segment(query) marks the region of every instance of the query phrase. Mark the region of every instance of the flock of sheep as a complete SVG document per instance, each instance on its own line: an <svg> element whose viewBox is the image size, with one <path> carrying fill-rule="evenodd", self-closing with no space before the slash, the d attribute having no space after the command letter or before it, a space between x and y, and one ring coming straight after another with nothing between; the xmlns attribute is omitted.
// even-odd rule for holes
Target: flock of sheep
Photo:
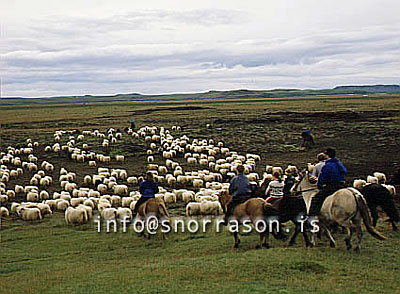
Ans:
<svg viewBox="0 0 400 294"><path fill-rule="evenodd" d="M98 168L95 174L78 175L57 163L41 159L38 151L40 146L38 142L28 138L20 149L10 145L0 154L0 186L1 216L13 214L24 220L41 220L46 215L50 215L55 211L65 212L65 220L67 224L82 224L89 221L97 211L103 219L113 219L132 218L132 210L141 194L137 191L138 183L144 178L128 174L125 169L112 168L113 162L120 163L126 160L124 155L111 156L93 152L87 138L95 139L96 143L106 149L117 145L124 135L145 141L147 148L146 153L147 167L155 176L161 188L156 197L162 198L166 204L181 202L186 205L187 216L204 215L218 215L223 213L218 198L220 192L229 188L229 183L222 183L223 177L233 177L237 164L244 164L249 178L254 181L259 180L259 176L255 171L256 162L260 161L260 156L255 154L240 155L224 146L223 142L215 142L211 140L190 139L186 135L174 137L171 133L179 134L181 127L173 126L171 130L155 127L144 127L136 131L129 129L124 133L111 128L104 132L98 130L81 132L76 130L67 131L59 130L54 133L54 143L41 146L47 154L66 153L71 161ZM19 180L24 175L29 177L29 184L24 185ZM55 167L59 168L59 177L55 178ZM78 177L83 177L83 181L77 181ZM15 199L23 199L19 203ZM10 182L16 183L10 186Z"/></svg>
<svg viewBox="0 0 400 294"><path fill-rule="evenodd" d="M174 126L170 130L163 127L150 127L146 126L135 131L129 128L125 133L111 128L104 132L99 130L67 131L59 130L54 133L54 142L43 146L46 153L66 153L70 160L92 167L97 167L97 173L78 176L84 179L78 182L76 173L68 170L57 162L49 162L40 158L37 151L40 146L38 142L28 138L20 149L9 145L0 155L0 198L1 204L0 215L4 217L13 214L24 220L40 220L56 211L64 212L66 224L80 225L89 221L96 212L104 219L132 219L132 211L140 195L136 186L144 178L128 174L125 169L112 168L113 163L125 163L127 155L119 155L111 156L91 151L91 144L87 138L106 149L117 145L123 137L131 137L145 142L147 147L146 153L147 169L153 173L159 184L160 190L156 197L163 199L166 204L181 202L186 206L186 216L205 215L222 215L222 209L217 196L230 187L225 180L234 176L237 164L243 164L249 180L258 184L265 178L272 178L271 174L274 170L283 173L282 167L266 166L266 171L261 177L255 171L256 165L262 159L256 154L249 154L242 155L224 146L223 142L215 142L211 139L190 138L185 135L179 136L182 127ZM365 180L356 180L353 185L357 187L374 182L384 182L383 174L377 173ZM22 175L29 175L29 185L18 184ZM59 177L54 179L56 166L59 170ZM391 192L395 193L393 186L387 186ZM24 200L17 203L16 198ZM51 186L54 193L48 191ZM292 170L297 167L287 166Z"/></svg>

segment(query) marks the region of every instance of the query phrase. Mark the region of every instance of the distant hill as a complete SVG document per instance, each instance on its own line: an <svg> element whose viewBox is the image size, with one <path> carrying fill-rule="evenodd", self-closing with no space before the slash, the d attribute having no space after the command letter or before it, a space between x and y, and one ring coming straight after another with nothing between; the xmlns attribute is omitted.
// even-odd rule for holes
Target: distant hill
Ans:
<svg viewBox="0 0 400 294"><path fill-rule="evenodd" d="M216 99L274 98L293 97L316 96L343 95L360 94L358 95L381 94L400 94L400 85L367 85L365 86L339 86L332 89L320 89L316 90L306 89L284 89L262 90L252 90L242 89L227 91L219 91L213 90L202 93L186 93L155 95L145 95L137 93L121 94L102 96L87 95L79 96L43 97L39 98L6 97L0 99L0 105L16 105L39 104L54 104L77 103L120 102L140 102L163 101L205 100Z"/></svg>
<svg viewBox="0 0 400 294"><path fill-rule="evenodd" d="M377 93L399 93L400 91L400 85L367 85L365 86L339 86L334 88L333 90L338 91L352 91L356 92Z"/></svg>

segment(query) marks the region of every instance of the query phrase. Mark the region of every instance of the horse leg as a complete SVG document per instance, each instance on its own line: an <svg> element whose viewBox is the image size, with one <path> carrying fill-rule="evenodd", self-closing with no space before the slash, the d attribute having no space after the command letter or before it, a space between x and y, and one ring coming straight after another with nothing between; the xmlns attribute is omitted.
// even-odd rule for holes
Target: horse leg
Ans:
<svg viewBox="0 0 400 294"><path fill-rule="evenodd" d="M235 240L234 247L234 248L238 248L240 243L240 240L238 236L238 232L234 232L233 235Z"/></svg>
<svg viewBox="0 0 400 294"><path fill-rule="evenodd" d="M295 244L296 238L301 229L300 226L301 225L297 222L294 222L295 226L295 230L289 242L289 246L293 246Z"/></svg>
<svg viewBox="0 0 400 294"><path fill-rule="evenodd" d="M360 252L361 248L361 243L363 235L362 229L361 226L361 220L357 220L359 221L355 222L355 229L357 233L357 245L355 249L356 252Z"/></svg>
<svg viewBox="0 0 400 294"><path fill-rule="evenodd" d="M377 223L377 222L379 218L377 211L377 207L376 206L372 206L370 210L372 219L373 221L373 226L376 227Z"/></svg>
<svg viewBox="0 0 400 294"><path fill-rule="evenodd" d="M392 219L391 222L393 231L398 231L398 228L396 224Z"/></svg>
<svg viewBox="0 0 400 294"><path fill-rule="evenodd" d="M262 247L262 243L264 235L264 233L259 233L259 241L257 245L256 244L256 249L260 249Z"/></svg>
<svg viewBox="0 0 400 294"><path fill-rule="evenodd" d="M344 240L346 245L347 250L350 250L352 247L351 241L353 232L357 226L357 225L354 224L357 223L357 219L353 219L353 223L349 220L343 220L339 222L338 221L339 225L346 228L347 235ZM360 225L359 221L358 224Z"/></svg>
<svg viewBox="0 0 400 294"><path fill-rule="evenodd" d="M267 228L264 234L264 243L262 243L262 247L266 248L267 249L271 248L270 247L268 240L269 238L269 231Z"/></svg>
<svg viewBox="0 0 400 294"><path fill-rule="evenodd" d="M320 221L319 226L320 224L321 228L324 232L326 236L330 241L330 246L331 248L335 248L336 246L336 242L331 233L329 229L325 224Z"/></svg>
<svg viewBox="0 0 400 294"><path fill-rule="evenodd" d="M308 247L310 247L310 241L308 236L307 231L304 227L302 228L299 222L298 224L297 222L296 227L296 235L293 235L292 239L294 239L293 241L293 245L295 242L295 238L300 231L301 231L302 234L305 242L305 246Z"/></svg>

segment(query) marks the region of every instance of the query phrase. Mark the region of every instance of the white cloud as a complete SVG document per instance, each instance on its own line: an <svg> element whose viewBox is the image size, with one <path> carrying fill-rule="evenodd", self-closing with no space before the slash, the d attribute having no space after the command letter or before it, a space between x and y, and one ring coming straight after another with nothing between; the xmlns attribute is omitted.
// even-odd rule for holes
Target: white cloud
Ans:
<svg viewBox="0 0 400 294"><path fill-rule="evenodd" d="M311 22L306 21L307 10L287 11L287 26L283 28L275 26L280 21L269 11L265 12L271 19L262 20L258 7L248 9L239 5L227 7L186 7L182 9L137 9L126 12L102 13L86 15L82 13L67 13L44 17L40 15L21 22L19 18L12 19L5 27L5 42L1 45L3 74L3 96L38 96L84 94L109 94L129 92L160 93L205 91L212 89L225 89L248 88L257 89L281 87L308 88L321 88L345 84L399 83L400 69L400 25L391 18L393 12L389 10L386 24L382 15L377 15L374 25L360 25L359 20L353 23L346 18L336 20L339 25L315 29L314 24L324 24L325 11L321 11L321 17ZM318 6L311 9L310 14L314 15L321 5L308 0ZM275 4L276 11L281 16L283 7ZM299 14L300 25L290 18ZM366 1L366 9L371 10L371 1ZM285 1L293 6L298 6L293 1ZM332 23L334 19L330 18L326 23Z"/></svg>

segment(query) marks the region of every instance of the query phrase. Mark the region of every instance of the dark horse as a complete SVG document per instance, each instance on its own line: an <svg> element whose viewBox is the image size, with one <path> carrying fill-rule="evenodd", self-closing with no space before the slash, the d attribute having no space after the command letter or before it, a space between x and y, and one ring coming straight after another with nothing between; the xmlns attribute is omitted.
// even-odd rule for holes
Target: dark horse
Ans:
<svg viewBox="0 0 400 294"><path fill-rule="evenodd" d="M397 231L398 229L395 223L400 221L400 217L395 205L393 197L388 190L383 186L379 184L369 184L362 188L361 192L366 200L367 203L370 210L373 221L373 226L376 226L379 217L377 211L378 206L382 208L389 218L388 222L391 222L393 230Z"/></svg>
<svg viewBox="0 0 400 294"><path fill-rule="evenodd" d="M284 223L289 221L293 222L295 226L295 230L289 242L289 246L293 246L295 243L297 235L301 232L303 235L306 247L310 247L310 242L306 230L306 225L305 221L307 213L306 212L306 206L303 197L301 196L285 195L280 199L273 203L272 206L275 210L275 215L272 217L276 217L280 223Z"/></svg>

